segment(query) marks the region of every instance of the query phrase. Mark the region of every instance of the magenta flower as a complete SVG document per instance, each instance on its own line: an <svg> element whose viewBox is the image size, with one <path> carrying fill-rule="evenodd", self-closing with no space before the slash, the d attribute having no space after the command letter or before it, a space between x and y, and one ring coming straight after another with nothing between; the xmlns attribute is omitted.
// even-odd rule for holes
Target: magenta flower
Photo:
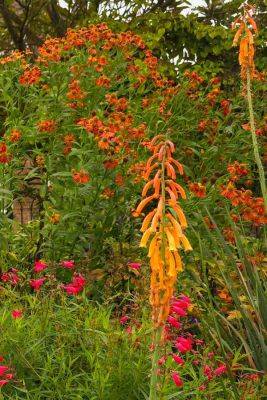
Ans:
<svg viewBox="0 0 267 400"><path fill-rule="evenodd" d="M204 365L203 371L204 375L209 379L207 380L211 380L213 376L213 372L211 367L207 365Z"/></svg>
<svg viewBox="0 0 267 400"><path fill-rule="evenodd" d="M176 343L175 342L175 347L183 354L187 353L187 352L192 350L192 340L187 338L182 337L178 337Z"/></svg>
<svg viewBox="0 0 267 400"><path fill-rule="evenodd" d="M179 365L183 365L184 364L184 360L179 356L175 354L173 354L172 357L175 362Z"/></svg>
<svg viewBox="0 0 267 400"><path fill-rule="evenodd" d="M7 282L13 285L16 285L19 281L20 280L18 275L17 273L17 269L13 268L12 268L7 272L6 272L1 275L1 279L3 282Z"/></svg>
<svg viewBox="0 0 267 400"><path fill-rule="evenodd" d="M74 268L74 264L75 265L73 260L64 260L60 262L62 263L61 264L63 268L70 269Z"/></svg>
<svg viewBox="0 0 267 400"><path fill-rule="evenodd" d="M178 315L179 316L185 317L187 314L183 308L173 305L171 307L171 312L172 312Z"/></svg>
<svg viewBox="0 0 267 400"><path fill-rule="evenodd" d="M120 324L123 325L130 319L126 314L124 317L123 315L120 319Z"/></svg>
<svg viewBox="0 0 267 400"><path fill-rule="evenodd" d="M172 379L175 384L177 387L181 387L183 386L183 382L179 374L177 373L179 372L173 372L172 375Z"/></svg>
<svg viewBox="0 0 267 400"><path fill-rule="evenodd" d="M11 312L12 318L17 319L17 318L21 318L23 314L23 312L21 311L22 310L16 309Z"/></svg>
<svg viewBox="0 0 267 400"><path fill-rule="evenodd" d="M133 270L140 270L141 266L141 263L135 262L129 262L128 264L129 268L131 268Z"/></svg>
<svg viewBox="0 0 267 400"><path fill-rule="evenodd" d="M67 294L71 295L75 295L82 291L86 283L86 281L84 277L80 274L75 274L72 279L71 283L69 284L61 286L66 290Z"/></svg>
<svg viewBox="0 0 267 400"><path fill-rule="evenodd" d="M6 379L2 379L4 380L0 380L0 387L2 387L8 383L9 381Z"/></svg>
<svg viewBox="0 0 267 400"><path fill-rule="evenodd" d="M46 279L47 278L41 278L37 279L31 279L30 281L30 285L34 290L35 291L39 291L41 287Z"/></svg>
<svg viewBox="0 0 267 400"><path fill-rule="evenodd" d="M180 329L181 325L181 323L172 316L168 316L167 321L171 326L175 328Z"/></svg>
<svg viewBox="0 0 267 400"><path fill-rule="evenodd" d="M0 365L0 376L2 376L10 369L8 367L4 365Z"/></svg>
<svg viewBox="0 0 267 400"><path fill-rule="evenodd" d="M76 286L72 284L67 284L69 285L63 285L63 288L67 291L65 292L69 295L77 295L82 289L78 286Z"/></svg>
<svg viewBox="0 0 267 400"><path fill-rule="evenodd" d="M34 272L36 272L37 273L42 271L46 269L47 268L47 264L44 261L38 260L36 262L35 260L34 267Z"/></svg>
<svg viewBox="0 0 267 400"><path fill-rule="evenodd" d="M219 376L223 374L227 371L227 368L225 364L220 364L219 367L218 367L214 370L214 374L215 376Z"/></svg>
<svg viewBox="0 0 267 400"><path fill-rule="evenodd" d="M73 277L73 278L72 282L74 286L77 286L81 288L81 290L83 289L86 283L86 281L84 277L80 274L75 274Z"/></svg>

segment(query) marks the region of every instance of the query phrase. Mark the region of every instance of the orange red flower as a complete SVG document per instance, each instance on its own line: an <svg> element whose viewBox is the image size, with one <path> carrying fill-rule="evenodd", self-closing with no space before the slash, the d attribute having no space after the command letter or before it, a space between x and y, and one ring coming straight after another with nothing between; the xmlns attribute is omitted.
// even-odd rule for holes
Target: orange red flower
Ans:
<svg viewBox="0 0 267 400"><path fill-rule="evenodd" d="M90 177L88 173L86 171L82 170L78 171L74 171L72 175L74 182L78 183L79 184L85 184L89 182L90 181Z"/></svg>
<svg viewBox="0 0 267 400"><path fill-rule="evenodd" d="M19 83L22 85L31 85L39 82L39 81L41 77L41 71L39 67L35 66L36 67L26 69L19 79Z"/></svg>

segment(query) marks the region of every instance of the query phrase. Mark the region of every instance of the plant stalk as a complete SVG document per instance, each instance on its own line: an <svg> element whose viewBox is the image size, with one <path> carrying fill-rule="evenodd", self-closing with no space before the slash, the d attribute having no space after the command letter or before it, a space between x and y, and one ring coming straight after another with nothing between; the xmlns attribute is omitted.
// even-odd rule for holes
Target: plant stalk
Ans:
<svg viewBox="0 0 267 400"><path fill-rule="evenodd" d="M255 127L254 113L253 109L253 105L251 91L251 82L250 71L248 67L247 70L247 80L246 84L247 94L247 98L249 113L249 118L252 137L252 140L255 160L258 168L259 177L262 194L264 200L265 212L267 212L267 205L266 184L264 170L263 165L260 158L259 148L257 138Z"/></svg>
<svg viewBox="0 0 267 400"><path fill-rule="evenodd" d="M160 346L162 332L162 328L163 327L159 326L155 328L154 333L154 340L153 345L154 343L154 348L152 360L151 372L150 387L150 391L149 400L158 400L158 395L157 397L158 391L158 386L157 388L158 382L158 377L157 373L158 367L158 362L160 353L161 345Z"/></svg>

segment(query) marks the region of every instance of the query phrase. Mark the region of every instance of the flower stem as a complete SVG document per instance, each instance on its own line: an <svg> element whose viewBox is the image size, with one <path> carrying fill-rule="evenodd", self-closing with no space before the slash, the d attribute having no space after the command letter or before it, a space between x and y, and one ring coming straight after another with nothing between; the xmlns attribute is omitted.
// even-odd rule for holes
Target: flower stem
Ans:
<svg viewBox="0 0 267 400"><path fill-rule="evenodd" d="M251 130L253 147L255 160L258 168L259 177L261 189L265 207L265 212L267 212L267 205L266 184L264 170L262 163L260 158L259 149L255 128L255 124L253 106L251 91L251 82L250 71L248 67L247 70L247 78L246 82L247 94L247 98L249 113L250 126Z"/></svg>
<svg viewBox="0 0 267 400"><path fill-rule="evenodd" d="M154 343L153 341L154 347L152 362L151 371L150 387L150 391L149 400L157 400L158 398L157 393L158 395L158 390L157 386L158 382L158 374L157 376L158 363L160 352L161 344L160 346L162 332L162 328L163 327L159 326L155 328L154 333Z"/></svg>

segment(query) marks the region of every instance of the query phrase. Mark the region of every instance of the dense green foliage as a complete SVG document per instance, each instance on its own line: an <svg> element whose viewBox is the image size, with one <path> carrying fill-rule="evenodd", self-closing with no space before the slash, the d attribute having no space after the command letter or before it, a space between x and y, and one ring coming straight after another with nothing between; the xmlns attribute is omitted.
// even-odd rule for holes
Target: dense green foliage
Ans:
<svg viewBox="0 0 267 400"><path fill-rule="evenodd" d="M194 251L182 255L185 267L177 283L177 295L185 292L190 299L177 331L169 323L166 335L166 348L162 354L160 390L163 399L233 399L256 400L263 399L264 374L266 370L266 272L264 248L266 218L252 145L244 86L240 81L236 49L231 49L232 35L229 26L241 1L228 3L213 1L198 14L181 15L181 2L147 2L142 9L140 2L130 2L123 16L114 7L107 16L102 2L94 2L87 10L80 1L70 22L70 12L58 6L52 12L50 1L43 4L37 19L32 20L37 4L33 1L29 6L23 39L31 45L32 54L11 53L0 60L0 295L1 363L9 366L13 376L8 383L2 383L0 365L0 384L4 399L100 399L148 399L149 388L151 327L148 303L149 271L146 252L139 248L141 220L133 217L144 183L144 167L151 150L150 140L157 134L166 133L176 146L175 158L184 166L184 175L176 179L185 189L188 198L179 200L188 221L187 235ZM262 29L257 39L258 50L256 64L258 72L253 84L253 99L260 154L265 162L264 139L266 135L264 53L262 49L265 33ZM187 338L193 347L182 355L184 364L178 365L171 357L177 353L172 341L179 335ZM60 35L60 39L49 39L37 50L33 33L41 21L43 34ZM55 12L65 21L62 32L46 18ZM170 376L178 369L184 385L176 388ZM62 36L71 24L86 26L88 21L101 22L81 29L72 29ZM263 5L259 1L258 20L264 22ZM0 11L3 16L3 5L11 10L14 5L1 2ZM7 49L11 43L5 26L4 31ZM197 62L188 69L189 61L195 57ZM12 13L13 24L20 25ZM184 58L181 66L176 57Z"/></svg>

